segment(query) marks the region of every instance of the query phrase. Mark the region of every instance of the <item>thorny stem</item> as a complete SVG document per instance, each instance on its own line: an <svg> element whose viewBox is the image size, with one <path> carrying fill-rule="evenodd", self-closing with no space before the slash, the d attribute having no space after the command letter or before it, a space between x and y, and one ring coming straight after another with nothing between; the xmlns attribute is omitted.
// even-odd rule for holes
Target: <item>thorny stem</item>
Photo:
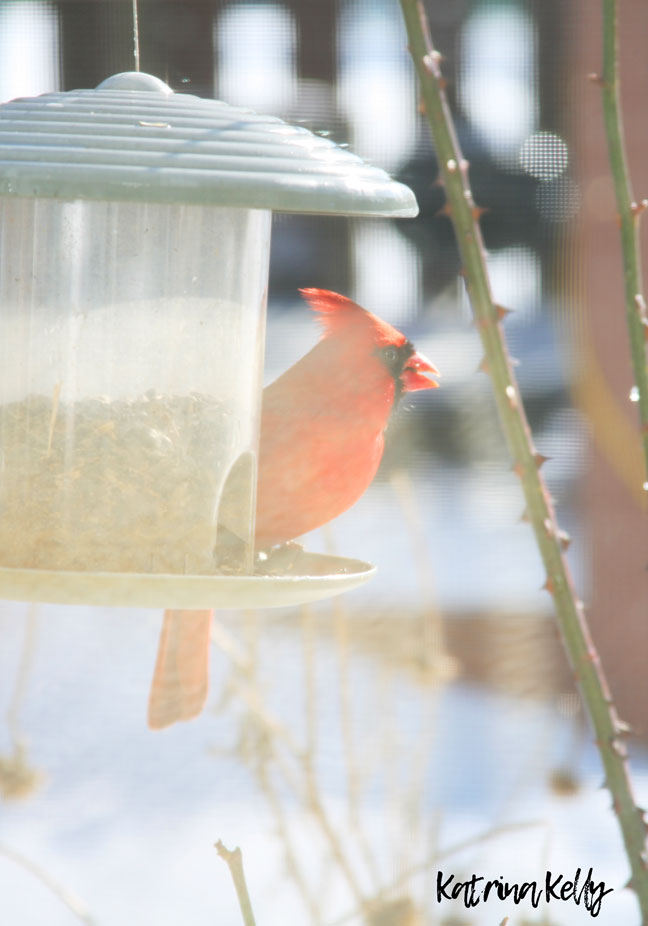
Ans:
<svg viewBox="0 0 648 926"><path fill-rule="evenodd" d="M620 226L623 265L626 312L635 385L638 393L637 403L642 435L645 466L645 479L648 485L648 375L646 351L646 342L648 338L648 319L643 287L639 240L639 215L648 205L646 199L638 204L634 201L625 152L623 121L620 107L617 20L617 0L603 0L603 75L596 80L601 83L605 130Z"/></svg>
<svg viewBox="0 0 648 926"><path fill-rule="evenodd" d="M646 847L646 827L642 811L634 801L627 765L627 751L621 737L627 730L617 716L584 615L582 602L578 600L563 551L567 539L559 529L551 500L539 469L545 459L536 453L500 321L504 313L493 301L486 266L482 238L478 223L479 213L474 204L468 180L468 166L461 155L445 93L440 66L441 57L432 44L422 0L400 0L408 35L409 47L420 82L422 96L436 151L465 272L466 284L486 358L482 368L490 374L499 414L514 462L514 470L522 482L528 513L547 574L545 588L553 597L562 638L595 731L596 740L605 772L605 782L612 795L631 869L630 885L638 896L644 926L648 926L648 877Z"/></svg>

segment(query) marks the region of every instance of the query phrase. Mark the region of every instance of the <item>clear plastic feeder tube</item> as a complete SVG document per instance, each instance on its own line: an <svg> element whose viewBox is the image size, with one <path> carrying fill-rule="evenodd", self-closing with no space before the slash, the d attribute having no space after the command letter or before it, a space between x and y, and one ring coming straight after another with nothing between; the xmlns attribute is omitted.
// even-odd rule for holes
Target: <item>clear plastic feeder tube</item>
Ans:
<svg viewBox="0 0 648 926"><path fill-rule="evenodd" d="M209 575L240 571L249 557L253 527L256 443L258 436L271 213L267 210L199 206L5 197L0 204L0 567L68 570ZM230 496L219 517L225 482Z"/></svg>

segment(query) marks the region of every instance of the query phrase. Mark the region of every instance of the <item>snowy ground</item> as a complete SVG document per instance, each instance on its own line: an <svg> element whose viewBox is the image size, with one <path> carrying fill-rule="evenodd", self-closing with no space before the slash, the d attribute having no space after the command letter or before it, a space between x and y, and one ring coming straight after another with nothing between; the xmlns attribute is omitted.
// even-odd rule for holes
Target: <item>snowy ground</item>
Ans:
<svg viewBox="0 0 648 926"><path fill-rule="evenodd" d="M279 731L270 736L241 688L232 689L231 661L220 652L214 652L211 707L199 720L158 734L147 731L143 718L159 623L158 612L42 606L39 611L33 657L17 720L31 763L45 777L28 799L0 804L0 922L20 926L69 926L79 918L10 853L16 853L80 899L95 924L240 924L240 915L226 865L215 855L214 842L241 846L258 924L361 922L358 895L407 898L426 914L421 923L442 923L454 908L468 923L491 926L509 915L511 926L529 922L574 925L591 921L588 911L572 902L551 902L548 912L493 899L470 910L435 898L436 870L464 879L474 874L514 881L544 880L547 869L570 880L578 867L614 891L604 899L598 923L634 926L640 922L631 893L620 889L628 874L608 794L598 789L602 777L594 747L580 737L570 718L549 707L507 698L458 681L442 686L420 684L373 657L353 652L349 665L350 707L341 712L340 655L331 639L318 637L310 650L305 625L273 622L265 612L254 635L257 666L253 684L263 707L300 747L312 737L313 772L323 810L352 877L337 863L319 817L304 808L304 766ZM21 650L27 606L0 604L0 706L9 708ZM547 785L550 773L567 764L580 786L573 796L560 796ZM648 799L648 760L641 754L634 765L639 798ZM224 625L244 647L250 624L229 614ZM301 890L287 868L289 844L309 890ZM1 728L0 755L10 752L8 727ZM280 762L262 765L272 743ZM434 860L435 856L468 841L469 847ZM254 766L268 769L270 785L254 773ZM319 920L309 917L306 895L318 910ZM305 665L313 658L312 685Z"/></svg>

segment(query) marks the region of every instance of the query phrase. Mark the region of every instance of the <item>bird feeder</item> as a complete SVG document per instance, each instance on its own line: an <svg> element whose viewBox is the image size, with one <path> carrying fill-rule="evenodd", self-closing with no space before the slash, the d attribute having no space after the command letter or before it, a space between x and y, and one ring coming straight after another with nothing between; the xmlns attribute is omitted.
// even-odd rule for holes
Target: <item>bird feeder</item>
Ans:
<svg viewBox="0 0 648 926"><path fill-rule="evenodd" d="M310 554L283 575L252 575L256 468L272 211L358 215L413 216L418 210L412 191L332 143L301 128L220 102L175 93L155 76L127 72L107 79L96 88L18 99L0 106L0 597L19 600L171 607L239 607L296 603L336 593L364 581L374 571L369 564Z"/></svg>

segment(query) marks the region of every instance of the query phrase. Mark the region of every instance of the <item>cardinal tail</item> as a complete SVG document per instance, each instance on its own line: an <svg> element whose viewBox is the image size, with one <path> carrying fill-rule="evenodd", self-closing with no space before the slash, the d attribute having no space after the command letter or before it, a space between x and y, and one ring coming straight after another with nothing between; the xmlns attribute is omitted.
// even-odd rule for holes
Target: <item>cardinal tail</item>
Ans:
<svg viewBox="0 0 648 926"><path fill-rule="evenodd" d="M204 706L208 689L209 645L212 611L165 610L157 657L148 704L148 724L151 729L161 729L179 721L189 720L200 714Z"/></svg>

